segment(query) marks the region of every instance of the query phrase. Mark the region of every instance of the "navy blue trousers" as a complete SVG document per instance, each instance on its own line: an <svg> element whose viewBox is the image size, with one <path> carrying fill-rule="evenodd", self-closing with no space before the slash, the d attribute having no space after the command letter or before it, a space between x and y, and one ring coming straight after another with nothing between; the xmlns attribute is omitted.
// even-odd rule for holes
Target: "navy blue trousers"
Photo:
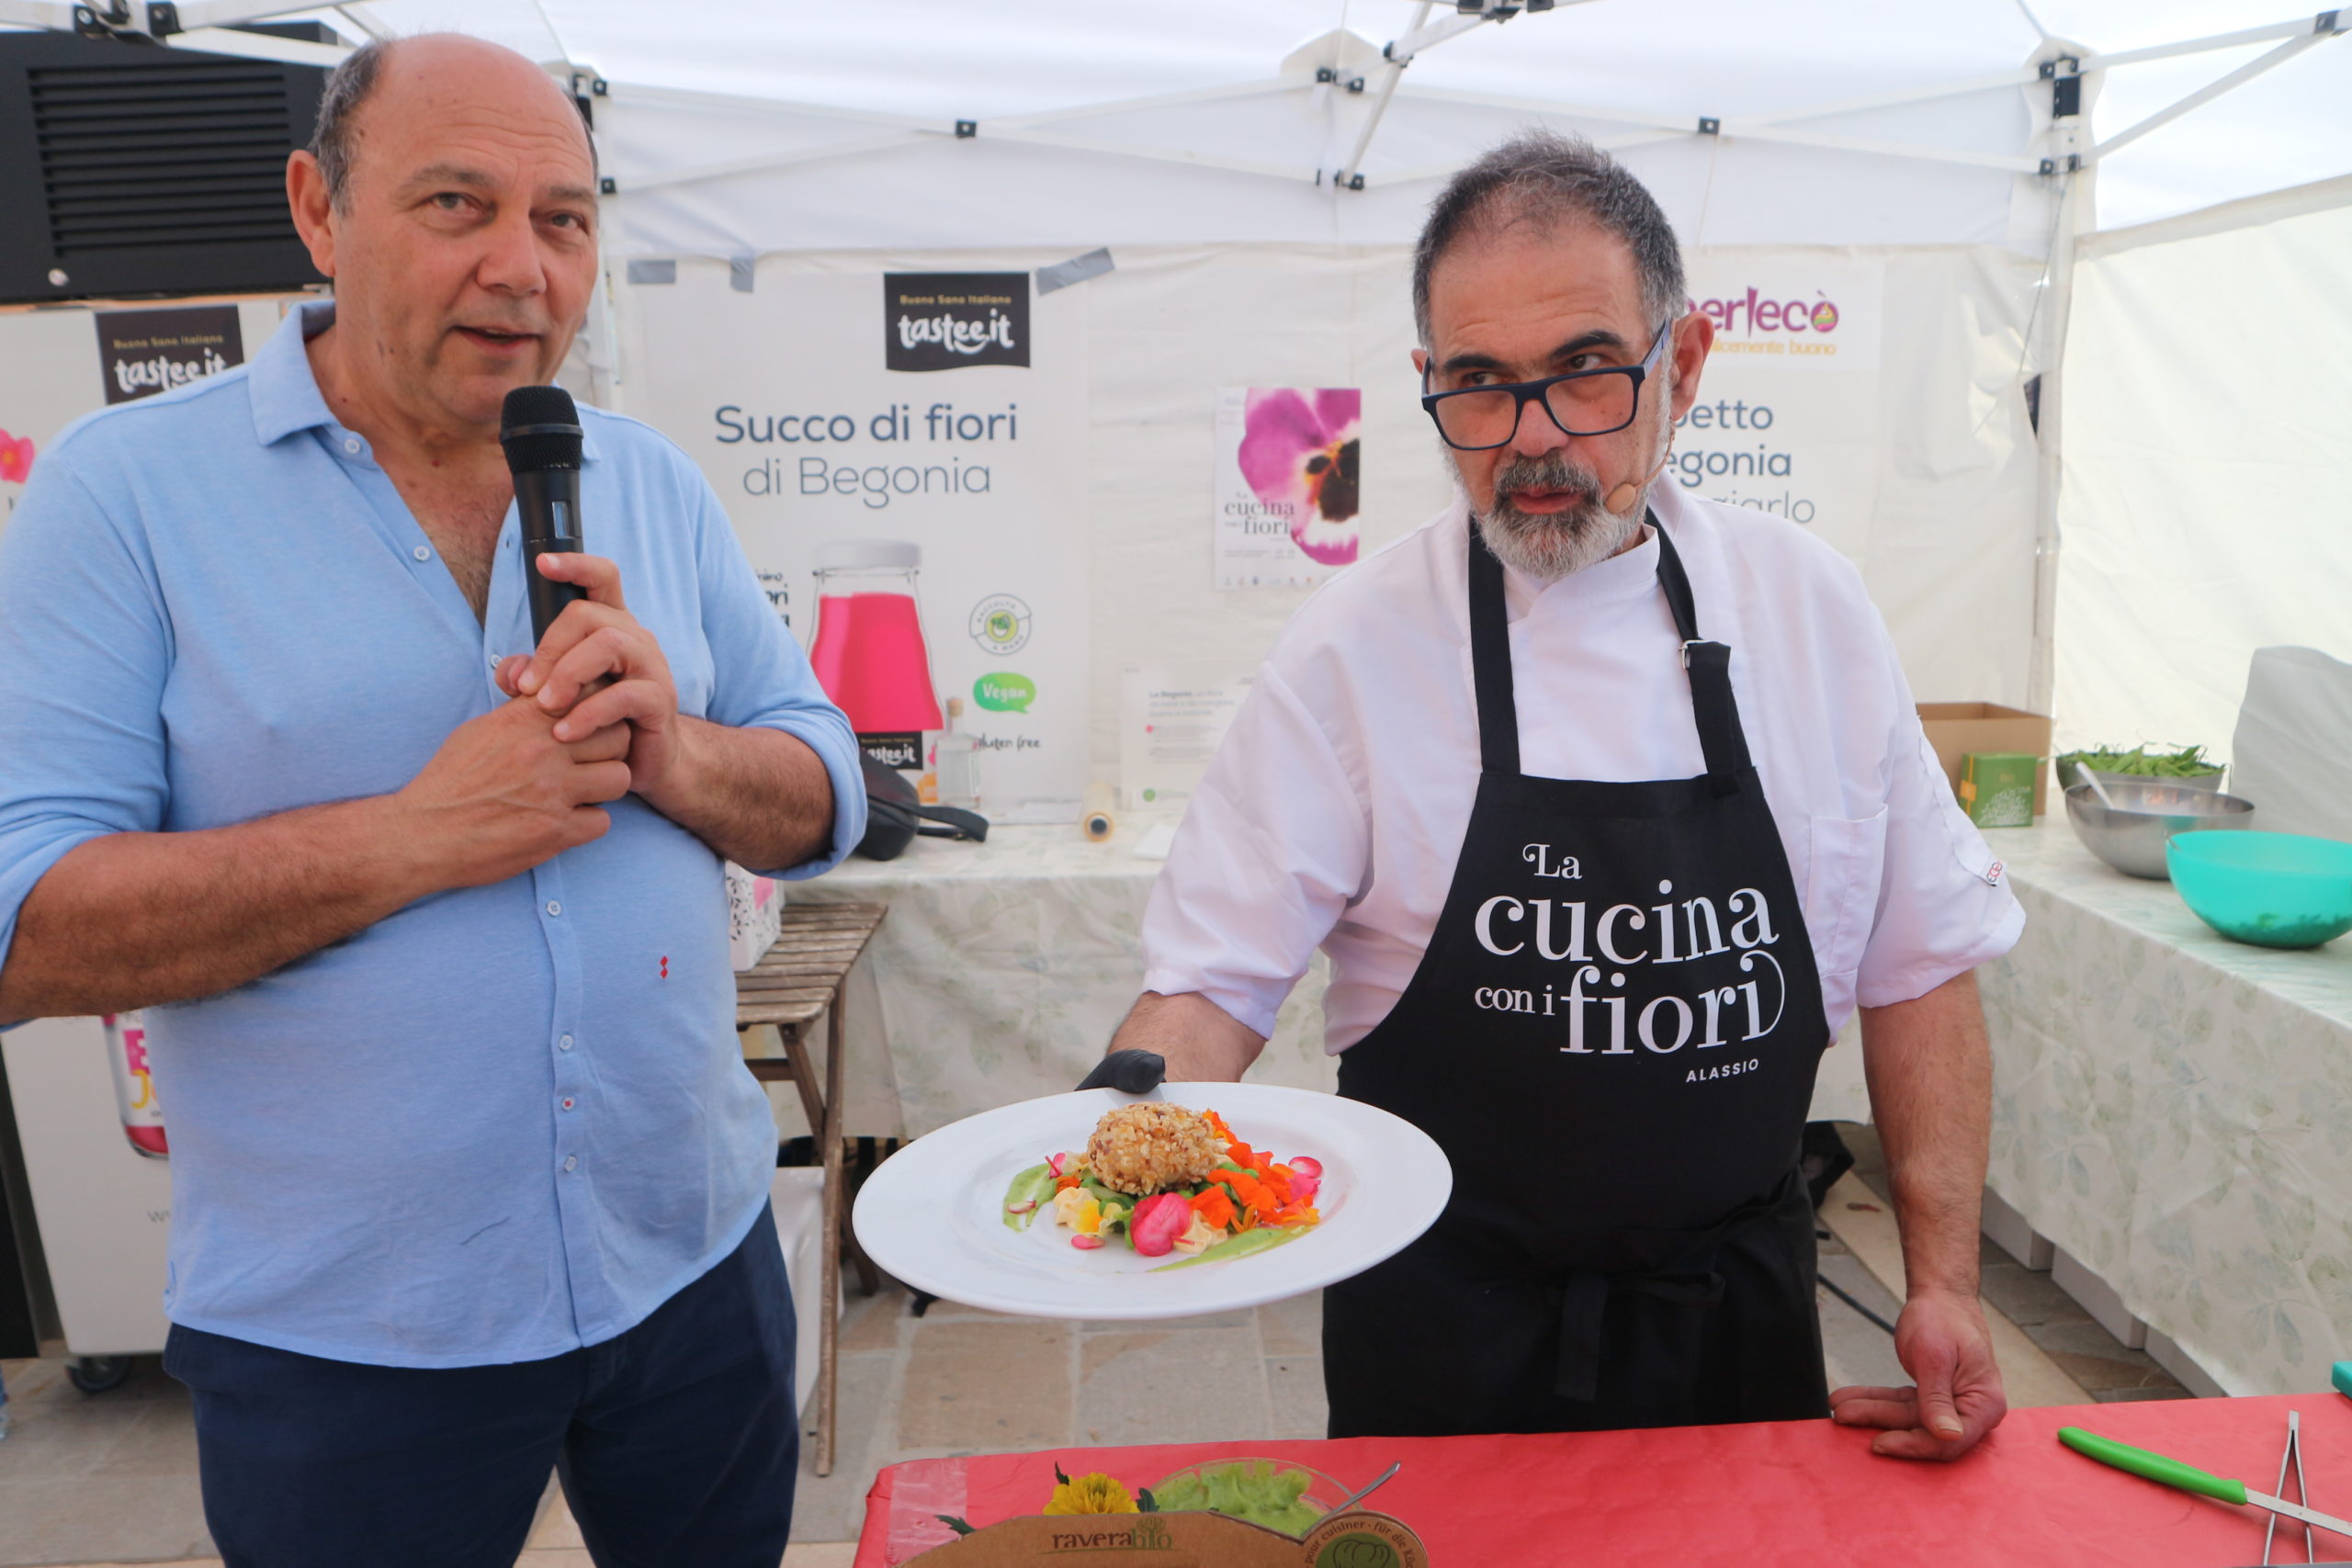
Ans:
<svg viewBox="0 0 2352 1568"><path fill-rule="evenodd" d="M794 1396L795 1316L773 1220L765 1209L741 1247L628 1332L607 1342L539 1361L441 1370L388 1368L314 1358L175 1325L168 1337L164 1368L192 1390L206 1521L229 1568L513 1568L552 1466L598 1568L777 1568L788 1536L800 1435Z"/></svg>

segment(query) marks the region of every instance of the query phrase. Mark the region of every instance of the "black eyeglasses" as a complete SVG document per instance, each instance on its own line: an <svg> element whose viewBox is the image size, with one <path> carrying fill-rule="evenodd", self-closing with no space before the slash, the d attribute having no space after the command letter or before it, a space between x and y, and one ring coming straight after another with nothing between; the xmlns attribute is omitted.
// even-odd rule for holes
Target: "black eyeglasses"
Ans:
<svg viewBox="0 0 2352 1568"><path fill-rule="evenodd" d="M1577 371L1522 383L1484 385L1450 391L1423 393L1421 400L1448 446L1460 450L1489 450L1508 445L1513 438L1527 402L1539 400L1556 427L1570 437L1607 434L1629 426L1636 415L1640 385L1660 361L1671 322L1662 324L1640 365Z"/></svg>

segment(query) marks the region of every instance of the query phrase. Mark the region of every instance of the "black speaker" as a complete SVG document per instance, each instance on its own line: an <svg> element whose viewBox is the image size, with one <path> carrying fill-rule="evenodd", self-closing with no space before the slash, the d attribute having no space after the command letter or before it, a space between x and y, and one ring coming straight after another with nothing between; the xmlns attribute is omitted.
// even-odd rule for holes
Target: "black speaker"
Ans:
<svg viewBox="0 0 2352 1568"><path fill-rule="evenodd" d="M0 33L0 303L24 303L83 298L281 290L320 282L293 226L283 192L287 153L310 141L326 73L323 69L51 32Z"/></svg>

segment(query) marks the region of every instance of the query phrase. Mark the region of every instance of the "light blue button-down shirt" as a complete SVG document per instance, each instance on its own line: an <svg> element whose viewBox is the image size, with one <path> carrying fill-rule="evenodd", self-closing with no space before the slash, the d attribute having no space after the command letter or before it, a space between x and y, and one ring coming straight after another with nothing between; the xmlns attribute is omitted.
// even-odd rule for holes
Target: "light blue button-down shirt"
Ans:
<svg viewBox="0 0 2352 1568"><path fill-rule="evenodd" d="M149 1010L151 1058L170 1134L175 1196L166 1310L175 1323L307 1354L395 1366L443 1367L546 1358L621 1334L739 1245L761 1210L775 1168L775 1123L737 1049L721 861L701 840L631 796L612 805L609 834L503 883L436 894L262 979L211 999ZM325 326L332 305L308 305L246 367L79 422L45 452L0 544L0 963L31 886L70 848L107 832L204 829L403 786L458 725L497 705L496 660L532 647L514 513L502 529L484 627L361 435L337 423L311 376L301 334ZM785 874L810 876L836 863L864 831L855 739L761 591L713 492L678 448L638 423L585 407L582 514L589 549L616 560L630 610L663 647L684 715L794 734L824 760L838 805L830 852Z"/></svg>

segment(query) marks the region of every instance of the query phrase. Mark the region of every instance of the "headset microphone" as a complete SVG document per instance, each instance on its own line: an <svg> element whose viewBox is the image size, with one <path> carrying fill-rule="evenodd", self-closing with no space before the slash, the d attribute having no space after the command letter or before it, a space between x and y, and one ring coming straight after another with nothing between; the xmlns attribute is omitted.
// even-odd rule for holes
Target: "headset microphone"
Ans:
<svg viewBox="0 0 2352 1568"><path fill-rule="evenodd" d="M581 586L544 578L537 566L541 553L582 553L584 547L580 513L580 472L584 437L572 397L560 387L530 385L508 391L503 405L500 438L513 477L536 649L566 604L586 597Z"/></svg>
<svg viewBox="0 0 2352 1568"><path fill-rule="evenodd" d="M1670 461L1672 441L1670 434L1667 453L1655 469L1640 482L1623 481L1611 490L1603 501L1604 508L1615 515L1628 512L1645 488L1662 473Z"/></svg>

